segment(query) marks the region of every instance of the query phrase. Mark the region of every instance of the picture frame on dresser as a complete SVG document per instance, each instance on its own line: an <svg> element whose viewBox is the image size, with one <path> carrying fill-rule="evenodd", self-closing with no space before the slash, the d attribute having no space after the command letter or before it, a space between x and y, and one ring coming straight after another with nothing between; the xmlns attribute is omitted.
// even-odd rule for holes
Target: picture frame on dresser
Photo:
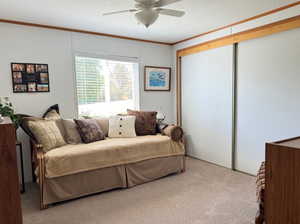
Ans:
<svg viewBox="0 0 300 224"><path fill-rule="evenodd" d="M12 82L13 92L16 93L37 93L50 92L50 88L49 71L48 64L26 63L20 63L12 62L11 64Z"/></svg>

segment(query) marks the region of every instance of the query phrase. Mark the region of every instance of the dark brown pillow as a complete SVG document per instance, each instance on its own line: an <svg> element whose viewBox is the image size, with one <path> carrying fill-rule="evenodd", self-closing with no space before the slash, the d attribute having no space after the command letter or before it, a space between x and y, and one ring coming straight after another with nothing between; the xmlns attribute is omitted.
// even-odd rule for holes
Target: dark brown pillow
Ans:
<svg viewBox="0 0 300 224"><path fill-rule="evenodd" d="M105 138L105 136L101 128L96 120L92 119L79 119L81 120L74 119L74 120L77 125L78 130L82 140L85 143L89 143L97 141L104 140Z"/></svg>
<svg viewBox="0 0 300 224"><path fill-rule="evenodd" d="M156 120L157 112L153 111L136 111L128 109L127 110L128 115L132 115L136 116L136 120L135 125L136 133L138 136L149 135L155 135L156 133Z"/></svg>

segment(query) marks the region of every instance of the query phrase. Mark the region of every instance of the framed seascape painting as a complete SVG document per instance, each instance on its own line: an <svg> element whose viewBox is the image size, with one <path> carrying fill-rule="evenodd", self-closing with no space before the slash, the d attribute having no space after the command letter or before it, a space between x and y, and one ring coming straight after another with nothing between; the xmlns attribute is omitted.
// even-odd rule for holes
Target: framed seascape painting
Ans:
<svg viewBox="0 0 300 224"><path fill-rule="evenodd" d="M144 87L145 91L170 91L171 75L171 68L169 67L161 67L149 66L145 66L144 77Z"/></svg>
<svg viewBox="0 0 300 224"><path fill-rule="evenodd" d="M12 76L13 92L16 93L31 93L44 92L48 92L50 91L49 86L49 75L48 66L47 64L25 63L11 63Z"/></svg>

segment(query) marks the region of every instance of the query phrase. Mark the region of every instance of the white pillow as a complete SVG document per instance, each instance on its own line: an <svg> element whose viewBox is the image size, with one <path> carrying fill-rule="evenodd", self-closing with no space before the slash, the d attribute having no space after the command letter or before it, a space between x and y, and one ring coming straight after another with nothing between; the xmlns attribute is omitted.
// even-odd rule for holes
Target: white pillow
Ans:
<svg viewBox="0 0 300 224"><path fill-rule="evenodd" d="M109 130L108 137L115 138L125 138L136 137L135 126L135 121L136 117L134 116L113 116L109 118Z"/></svg>

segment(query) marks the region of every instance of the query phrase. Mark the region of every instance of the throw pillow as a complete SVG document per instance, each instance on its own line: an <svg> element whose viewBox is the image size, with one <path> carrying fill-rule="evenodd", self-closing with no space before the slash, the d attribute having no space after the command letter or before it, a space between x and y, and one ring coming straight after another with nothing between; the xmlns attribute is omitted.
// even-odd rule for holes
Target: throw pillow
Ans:
<svg viewBox="0 0 300 224"><path fill-rule="evenodd" d="M161 132L164 135L168 136L174 141L179 141L183 139L183 135L184 135L182 128L178 126L174 125L168 125L162 129Z"/></svg>
<svg viewBox="0 0 300 224"><path fill-rule="evenodd" d="M108 136L109 124L109 118L105 117L97 117L97 116L95 117L83 116L84 119L95 119L98 123L100 125L101 129L105 135L106 136Z"/></svg>
<svg viewBox="0 0 300 224"><path fill-rule="evenodd" d="M54 110L58 113L56 114L60 114L59 105L57 104L50 106L43 115L42 117L45 118L47 116L48 112L49 112L53 110Z"/></svg>
<svg viewBox="0 0 300 224"><path fill-rule="evenodd" d="M78 130L82 140L85 143L89 143L105 139L105 136L101 128L96 120L92 119L82 119L78 120L74 119L74 120L77 125Z"/></svg>
<svg viewBox="0 0 300 224"><path fill-rule="evenodd" d="M102 130L106 137L107 135L108 137L109 125L109 119L107 118L101 117L98 117L94 118L98 123L100 126Z"/></svg>
<svg viewBox="0 0 300 224"><path fill-rule="evenodd" d="M31 132L35 137L38 143L43 145L43 149L45 153L46 152L50 150L61 146L66 145L66 143L55 121L39 120L32 120L28 121L28 126Z"/></svg>
<svg viewBox="0 0 300 224"><path fill-rule="evenodd" d="M136 137L135 126L135 116L111 116L109 120L109 131L108 136L112 138L125 138Z"/></svg>
<svg viewBox="0 0 300 224"><path fill-rule="evenodd" d="M155 135L156 133L156 123L157 119L156 118L157 112L153 111L148 111L150 112L144 111L136 111L128 109L127 108L128 115L132 115L136 116L136 120L135 124L136 134L140 136L147 135Z"/></svg>
<svg viewBox="0 0 300 224"><path fill-rule="evenodd" d="M28 121L33 120L43 120L43 118L47 117L47 115L50 111L55 110L59 115L59 108L58 104L56 104L54 105L49 107L43 115L43 117L36 117L31 115L21 114L17 114L20 118L20 126L23 130L28 136L36 141L37 141L34 136L32 132L31 134L30 128L28 126ZM63 131L62 128L61 131Z"/></svg>
<svg viewBox="0 0 300 224"><path fill-rule="evenodd" d="M28 125L28 122L31 121L44 120L44 119L36 117L30 116L32 115L19 114L17 115L20 117L21 123L20 121L20 126L25 133L32 139L36 141L37 141L37 140L34 135L31 131Z"/></svg>
<svg viewBox="0 0 300 224"><path fill-rule="evenodd" d="M68 144L78 144L82 143L80 135L78 131L77 126L73 119L62 119L62 123L64 127L65 131L65 139Z"/></svg>
<svg viewBox="0 0 300 224"><path fill-rule="evenodd" d="M43 118L45 118L47 120L57 120L61 119L60 113L59 115L56 110L52 109L54 110L51 110L44 114Z"/></svg>
<svg viewBox="0 0 300 224"><path fill-rule="evenodd" d="M66 140L66 134L65 129L63 124L62 119L60 115L57 111L58 110L52 109L48 109L46 113L43 116L44 119L47 120L52 120L56 122L57 126L59 129L61 133L65 140Z"/></svg>

